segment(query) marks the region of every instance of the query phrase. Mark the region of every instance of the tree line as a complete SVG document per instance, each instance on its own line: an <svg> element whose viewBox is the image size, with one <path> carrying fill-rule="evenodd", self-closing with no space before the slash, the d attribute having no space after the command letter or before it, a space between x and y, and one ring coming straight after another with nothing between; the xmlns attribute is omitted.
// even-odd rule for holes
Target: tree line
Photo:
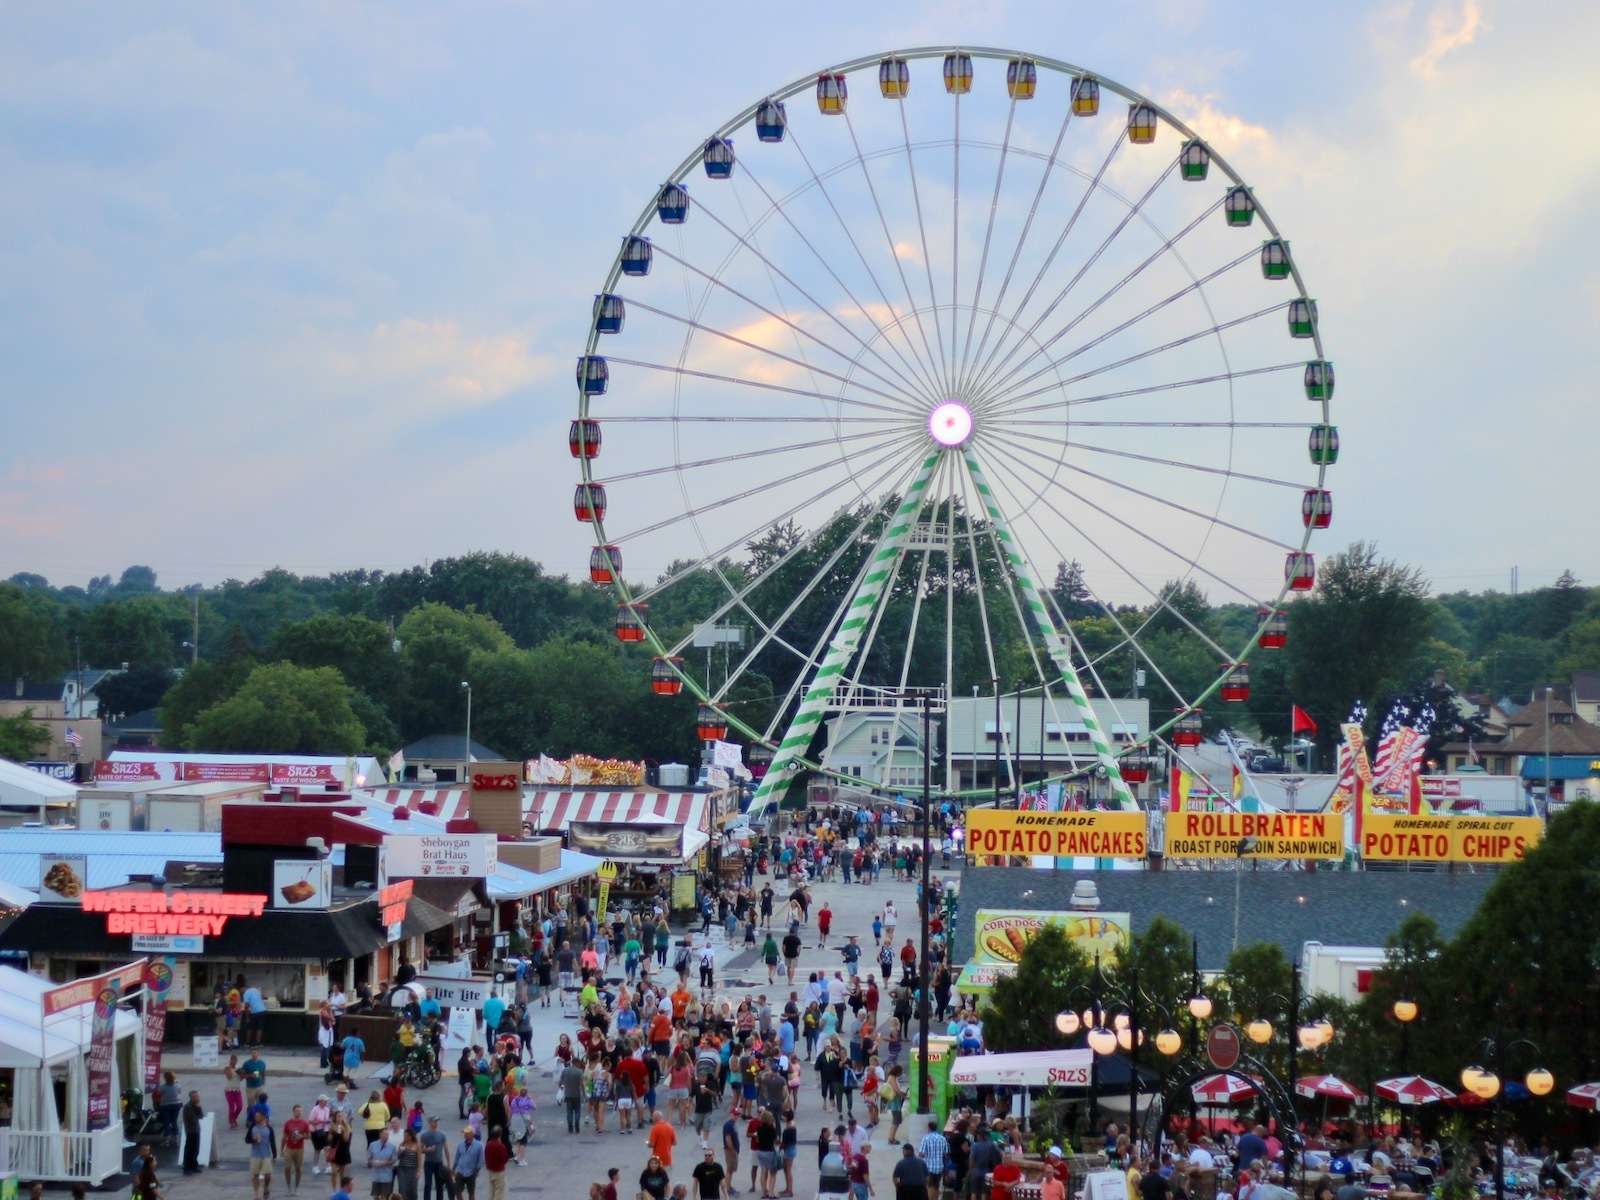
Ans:
<svg viewBox="0 0 1600 1200"><path fill-rule="evenodd" d="M166 590L146 565L63 588L27 572L0 583L0 679L54 679L78 666L120 669L96 688L106 715L159 708L166 746L185 749L385 753L424 735L465 731L467 680L472 686L474 735L498 751L519 757L548 753L694 760L693 697L657 697L649 686L650 653L615 639L616 598L607 587L548 573L535 561L501 553L474 553L392 573L358 570L304 577L276 568L250 580ZM1434 594L1420 570L1382 557L1373 545L1356 543L1322 561L1316 590L1289 603L1287 648L1252 653L1252 694L1247 705L1206 704L1207 728L1230 726L1269 740L1285 741L1292 703L1312 714L1326 752L1356 699L1366 702L1374 728L1397 697L1434 701L1438 743L1475 734L1448 701L1451 693L1478 690L1525 701L1536 683L1600 664L1600 596L1567 573L1550 586L1515 596L1497 592ZM1142 690L1158 718L1209 684L1219 672L1217 646L1242 646L1258 619L1252 606L1213 603L1193 579L1169 581L1145 608L1100 605L1077 563L1061 563L1048 596L1056 621L1070 628L1075 654L1092 665L1093 693L1130 695L1142 648L1163 668ZM744 589L748 617L776 620L812 579L818 582L784 624L788 646L810 646L836 612L879 532L865 506L811 536L789 522L712 568L674 562L652 589L650 623L669 644L711 615L730 587ZM993 621L993 667L979 615L1010 611L1004 571L981 524L954 506L942 515L981 555L978 571L957 566L949 587L955 609L954 691L1026 688L1037 683L1032 653L1020 630ZM913 681L943 673L943 636L915 636L917 592L943 595L946 582L936 559L927 577L898 573L862 681L894 684L909 642ZM725 697L728 712L758 730L770 724L804 664L793 650L776 641L762 648Z"/></svg>

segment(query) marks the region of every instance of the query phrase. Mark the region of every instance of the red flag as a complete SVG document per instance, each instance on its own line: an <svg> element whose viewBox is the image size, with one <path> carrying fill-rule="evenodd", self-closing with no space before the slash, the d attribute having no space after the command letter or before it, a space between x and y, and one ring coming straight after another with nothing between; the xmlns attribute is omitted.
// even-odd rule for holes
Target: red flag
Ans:
<svg viewBox="0 0 1600 1200"><path fill-rule="evenodd" d="M1292 705L1292 733L1297 734L1304 732L1316 733L1318 728L1316 723L1299 705Z"/></svg>

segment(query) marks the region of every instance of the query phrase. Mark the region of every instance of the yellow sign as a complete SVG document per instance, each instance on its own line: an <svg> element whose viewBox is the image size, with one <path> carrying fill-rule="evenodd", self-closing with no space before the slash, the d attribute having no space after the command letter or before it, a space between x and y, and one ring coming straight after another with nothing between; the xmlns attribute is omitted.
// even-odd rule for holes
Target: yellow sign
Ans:
<svg viewBox="0 0 1600 1200"><path fill-rule="evenodd" d="M1543 821L1538 817L1428 816L1400 816L1369 814L1363 820L1360 850L1367 860L1436 863L1508 863L1520 860L1526 850L1542 840Z"/></svg>
<svg viewBox="0 0 1600 1200"><path fill-rule="evenodd" d="M1143 859L1148 854L1146 813L1115 811L1062 812L974 809L968 815L967 852L972 855L1030 855L1102 857Z"/></svg>
<svg viewBox="0 0 1600 1200"><path fill-rule="evenodd" d="M616 863L606 859L596 871L600 885L598 895L596 919L597 924L605 924L607 916L610 890L620 871Z"/></svg>
<svg viewBox="0 0 1600 1200"><path fill-rule="evenodd" d="M1241 853L1244 857L1338 859L1344 856L1343 816L1327 813L1302 813L1180 812L1166 815L1166 856L1170 858L1212 857L1229 858Z"/></svg>
<svg viewBox="0 0 1600 1200"><path fill-rule="evenodd" d="M975 913L973 966L995 965L1014 969L1029 942L1047 924L1056 925L1091 958L1098 953L1114 961L1129 942L1131 919L1128 913L1082 913L1066 911L1006 909L999 910L981 909Z"/></svg>
<svg viewBox="0 0 1600 1200"><path fill-rule="evenodd" d="M596 875L599 881L607 884L615 882L619 872L619 867L614 861L606 860L597 868Z"/></svg>

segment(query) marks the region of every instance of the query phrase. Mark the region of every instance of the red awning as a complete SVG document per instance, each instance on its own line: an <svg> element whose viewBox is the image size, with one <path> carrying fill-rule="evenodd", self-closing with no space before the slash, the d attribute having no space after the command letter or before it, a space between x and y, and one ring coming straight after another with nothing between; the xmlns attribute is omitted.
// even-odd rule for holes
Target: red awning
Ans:
<svg viewBox="0 0 1600 1200"><path fill-rule="evenodd" d="M528 798L525 820L537 832L559 832L573 822L584 822L687 826L704 829L706 795L689 792L599 791L563 791L535 790Z"/></svg>

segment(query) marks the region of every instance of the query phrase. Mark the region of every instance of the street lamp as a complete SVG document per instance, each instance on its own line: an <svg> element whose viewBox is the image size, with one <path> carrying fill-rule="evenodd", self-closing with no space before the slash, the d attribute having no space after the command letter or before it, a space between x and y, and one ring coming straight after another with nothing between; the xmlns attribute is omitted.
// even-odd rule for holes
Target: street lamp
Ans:
<svg viewBox="0 0 1600 1200"><path fill-rule="evenodd" d="M1274 994L1262 998L1262 1005L1275 1001L1285 1006L1287 1020L1286 1031L1294 1031L1287 1048L1288 1070L1287 1093L1292 1107L1298 1068L1296 1044L1307 1050L1320 1049L1334 1037L1334 1026L1324 1018L1301 1026L1299 1017L1302 999L1300 966L1294 963L1291 967L1290 994L1287 998ZM1294 1128L1284 1131L1284 1177L1286 1182L1292 1180L1294 1159L1299 1132L1297 1114L1290 1110L1295 1123ZM1254 1043L1264 1046L1271 1042L1275 1032L1272 1022L1264 1015L1259 1015L1246 1028L1246 1035Z"/></svg>
<svg viewBox="0 0 1600 1200"><path fill-rule="evenodd" d="M1237 951L1239 943L1240 900L1241 893L1242 867L1242 858L1257 847L1257 839L1253 837L1245 837L1240 839L1235 849L1235 895L1232 950Z"/></svg>
<svg viewBox="0 0 1600 1200"><path fill-rule="evenodd" d="M1417 1018L1419 1010L1418 1005L1412 1000L1403 996L1392 1004L1391 1013L1400 1024L1399 1068L1402 1076L1406 1074L1408 1059L1408 1035L1410 1023Z"/></svg>
<svg viewBox="0 0 1600 1200"><path fill-rule="evenodd" d="M1504 1180L1503 1081L1506 1075L1506 1057L1508 1052L1521 1047L1536 1059L1543 1056L1537 1045L1526 1039L1516 1039L1507 1044L1504 1037L1502 1006L1497 999L1495 1006L1495 1030L1493 1036L1482 1040L1476 1050L1480 1060L1493 1063L1489 1069L1474 1064L1464 1067L1460 1076L1463 1087L1481 1099L1492 1100L1494 1109L1495 1167L1494 1179L1496 1200L1505 1200ZM1554 1074L1541 1066L1534 1066L1525 1076L1524 1083L1530 1093L1536 1096L1547 1096L1555 1086Z"/></svg>
<svg viewBox="0 0 1600 1200"><path fill-rule="evenodd" d="M472 728L472 689L469 681L462 680L459 686L466 691L466 730L464 750L464 767L469 783L471 778L472 744L471 732Z"/></svg>
<svg viewBox="0 0 1600 1200"><path fill-rule="evenodd" d="M1140 1087L1138 1072L1138 1050L1147 1038L1140 1021L1141 1005L1151 1008L1165 1022L1154 1039L1157 1051L1168 1058L1177 1055L1183 1049L1183 1039L1171 1025L1171 1015L1139 987L1139 967L1132 967L1126 990L1113 988L1105 997L1106 1004L1121 1006L1107 1022L1102 1004L1101 987L1105 980L1097 954L1095 969L1092 1006L1081 1016L1069 1009L1058 1014L1055 1026L1065 1037L1087 1027L1086 1044L1097 1058L1110 1055L1119 1048L1127 1054L1129 1074L1129 1128L1133 1129L1138 1117L1137 1106ZM1098 1076L1096 1060L1091 1060L1090 1111L1094 1110Z"/></svg>
<svg viewBox="0 0 1600 1200"><path fill-rule="evenodd" d="M1546 686L1545 691L1544 716L1544 752L1543 756L1544 786L1543 814L1548 820L1551 798L1550 733L1550 703L1553 690L1552 686Z"/></svg>

